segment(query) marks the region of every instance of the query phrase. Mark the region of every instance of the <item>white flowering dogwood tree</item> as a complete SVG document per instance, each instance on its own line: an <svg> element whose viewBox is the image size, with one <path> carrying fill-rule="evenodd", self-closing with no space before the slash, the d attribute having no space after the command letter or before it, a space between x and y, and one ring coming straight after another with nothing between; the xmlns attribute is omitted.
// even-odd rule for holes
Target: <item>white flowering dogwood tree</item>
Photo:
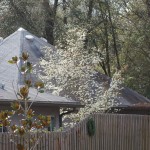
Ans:
<svg viewBox="0 0 150 150"><path fill-rule="evenodd" d="M72 28L68 29L64 36L63 40L57 42L57 46L55 50L48 47L42 48L45 53L45 58L41 60L40 64L43 69L44 75L39 74L40 77L44 82L47 88L54 94L61 95L73 98L73 99L82 101L85 105L85 107L80 109L79 113L74 115L80 119L87 115L98 111L103 110L109 106L113 105L115 97L118 95L118 92L122 84L122 80L119 72L117 72L113 78L111 83L107 90L104 87L104 82L99 81L97 74L98 73L95 69L97 65L103 58L100 58L97 54L97 50L93 47L89 54L89 49L84 49L84 43L86 36L86 30L81 28ZM120 80L117 80L119 75Z"/></svg>

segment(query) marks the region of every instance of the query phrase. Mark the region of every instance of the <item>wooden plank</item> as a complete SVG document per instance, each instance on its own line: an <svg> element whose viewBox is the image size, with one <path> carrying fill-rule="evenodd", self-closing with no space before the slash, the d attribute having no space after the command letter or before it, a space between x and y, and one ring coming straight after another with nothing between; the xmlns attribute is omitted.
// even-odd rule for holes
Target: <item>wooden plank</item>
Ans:
<svg viewBox="0 0 150 150"><path fill-rule="evenodd" d="M75 150L75 147L73 139L74 139L74 133L72 127L70 130L70 135L71 133L70 138L70 142L71 146L69 147L72 147L72 150Z"/></svg>
<svg viewBox="0 0 150 150"><path fill-rule="evenodd" d="M87 142L87 138L85 137L87 137L86 130L86 120L85 118L84 125L84 138L83 136L84 140L84 149L86 149Z"/></svg>
<svg viewBox="0 0 150 150"><path fill-rule="evenodd" d="M2 150L6 150L3 148L5 148L4 143L4 133L2 133Z"/></svg>
<svg viewBox="0 0 150 150"><path fill-rule="evenodd" d="M67 131L69 132L69 149L73 148L72 147L71 136L71 130Z"/></svg>
<svg viewBox="0 0 150 150"><path fill-rule="evenodd" d="M7 139L7 146L8 144L7 150L10 150L11 149L10 144L10 138L8 133L6 133Z"/></svg>
<svg viewBox="0 0 150 150"><path fill-rule="evenodd" d="M76 130L74 129L72 129L73 133L73 139L72 139L74 143L74 146L75 150L77 150L77 146L76 135Z"/></svg>
<svg viewBox="0 0 150 150"><path fill-rule="evenodd" d="M99 137L101 128L99 122L98 114L97 113L96 122L96 126L97 140L97 150L101 149L100 148L100 141Z"/></svg>
<svg viewBox="0 0 150 150"><path fill-rule="evenodd" d="M49 150L52 150L52 135L51 134L53 133L48 133L49 145Z"/></svg>
<svg viewBox="0 0 150 150"><path fill-rule="evenodd" d="M79 141L80 145L79 148L80 146L79 150L82 150L83 143L81 142L83 142L82 135L82 125L83 121L82 120L81 123L79 123L80 128L79 126L80 130L80 133L79 134L80 140Z"/></svg>
<svg viewBox="0 0 150 150"><path fill-rule="evenodd" d="M47 135L48 141L48 150L51 150L50 145L51 145L50 138L50 133L49 131Z"/></svg>
<svg viewBox="0 0 150 150"><path fill-rule="evenodd" d="M47 150L51 149L49 147L49 131L46 135L47 145Z"/></svg>
<svg viewBox="0 0 150 150"><path fill-rule="evenodd" d="M96 149L96 132L92 138L93 142L92 140L93 145L93 149L97 150ZM93 118L94 121L96 126L96 115L94 113Z"/></svg>
<svg viewBox="0 0 150 150"><path fill-rule="evenodd" d="M60 138L61 136L60 143L60 150L63 150L64 149L63 144L63 132L60 132Z"/></svg>
<svg viewBox="0 0 150 150"><path fill-rule="evenodd" d="M48 134L50 133L46 133L46 150L49 150L49 139Z"/></svg>

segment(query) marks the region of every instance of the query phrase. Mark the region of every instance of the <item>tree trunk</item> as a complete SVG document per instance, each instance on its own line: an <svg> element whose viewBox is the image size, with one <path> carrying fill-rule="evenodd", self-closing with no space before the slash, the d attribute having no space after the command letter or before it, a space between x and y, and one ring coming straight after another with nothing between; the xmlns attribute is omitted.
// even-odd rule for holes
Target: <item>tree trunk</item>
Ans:
<svg viewBox="0 0 150 150"><path fill-rule="evenodd" d="M108 75L107 70L105 63L105 61L103 59L100 63L99 61L99 64L103 70L105 75L109 76ZM98 48L98 47L95 40L93 40L93 43L96 48L97 50ZM102 53L100 52L98 53L100 57L103 57Z"/></svg>
<svg viewBox="0 0 150 150"><path fill-rule="evenodd" d="M102 9L101 3L99 3L99 5L101 9L101 13L102 19L104 26L104 43L105 47L106 51L105 49L106 55L104 65L105 66L105 70L103 69L104 67L102 67L102 68L107 76L111 77L110 61L110 57L109 44L109 31L108 33L109 29L109 25L107 13L107 9L105 10Z"/></svg>
<svg viewBox="0 0 150 150"><path fill-rule="evenodd" d="M55 19L57 10L58 0L56 0L54 1L54 5L52 9L52 7L50 7L49 2L49 0L43 0L43 8L45 15L45 37L48 41L50 44L54 45L54 31Z"/></svg>
<svg viewBox="0 0 150 150"><path fill-rule="evenodd" d="M63 20L64 24L67 24L67 20L66 11L67 6L66 8L66 0L63 0L63 8L64 16Z"/></svg>
<svg viewBox="0 0 150 150"><path fill-rule="evenodd" d="M146 0L147 10L148 17L150 17L150 0Z"/></svg>
<svg viewBox="0 0 150 150"><path fill-rule="evenodd" d="M110 56L109 51L109 42L108 35L109 37L108 32L108 28L107 30L108 26L107 24L109 23L107 22L108 21L104 22L105 30L105 38L106 42L105 40L106 55L106 64L107 68L108 76L111 77L110 64L110 59L109 54ZM107 20L107 18L105 19Z"/></svg>
<svg viewBox="0 0 150 150"><path fill-rule="evenodd" d="M116 42L116 39L115 28L112 21L110 9L109 3L106 1L105 1L107 5L108 13L108 15L111 27L113 42L114 50L116 57L117 65L117 69L120 70L121 68L120 63L118 50Z"/></svg>
<svg viewBox="0 0 150 150"><path fill-rule="evenodd" d="M93 0L89 0L88 9L87 18L87 22L88 24L91 20L92 16L93 4L94 4ZM89 39L88 38L89 29L88 28L87 33L84 43L84 47L86 50L88 43Z"/></svg>

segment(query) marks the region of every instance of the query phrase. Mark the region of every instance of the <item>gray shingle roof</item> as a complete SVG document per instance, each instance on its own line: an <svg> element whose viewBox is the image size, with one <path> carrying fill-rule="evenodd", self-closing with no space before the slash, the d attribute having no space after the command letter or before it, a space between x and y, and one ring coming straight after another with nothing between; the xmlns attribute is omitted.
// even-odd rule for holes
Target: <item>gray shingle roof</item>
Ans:
<svg viewBox="0 0 150 150"><path fill-rule="evenodd" d="M16 99L16 98L12 84L13 82L15 87L17 87L17 82L19 86L20 85L22 84L22 76L18 70L15 65L12 65L8 63L8 59L9 60L14 56L20 56L23 51L25 52L25 51L29 53L30 59L30 60L33 64L37 64L42 56L43 56L41 49L42 48L46 46L54 48L53 47L53 46L49 44L40 38L37 37L33 35L24 29L20 28L15 32L5 39L0 43L0 101L11 101ZM72 100L73 99L68 99L64 97L55 96L49 93L39 93L36 99L36 103L44 103L62 106L75 107L79 107L81 106L80 102ZM33 100L37 93L35 89L30 89L30 94L31 100ZM33 81L35 78L35 74L33 77L32 75ZM4 89L1 88L4 83ZM27 34L29 36L28 39L26 38Z"/></svg>
<svg viewBox="0 0 150 150"><path fill-rule="evenodd" d="M130 105L140 103L150 103L150 100L142 95L131 89L127 87L124 87L120 92L120 96L119 96L115 99L117 100L119 104L124 106L125 105ZM108 87L111 81L111 79L107 76L103 74L97 73L96 78L97 81L100 82L106 82L108 83Z"/></svg>

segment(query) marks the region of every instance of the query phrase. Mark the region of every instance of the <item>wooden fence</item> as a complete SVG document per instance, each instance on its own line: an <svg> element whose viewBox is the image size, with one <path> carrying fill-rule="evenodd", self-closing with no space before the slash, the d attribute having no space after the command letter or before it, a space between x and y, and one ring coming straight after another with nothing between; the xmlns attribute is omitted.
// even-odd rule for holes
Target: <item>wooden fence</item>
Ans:
<svg viewBox="0 0 150 150"><path fill-rule="evenodd" d="M44 133L42 138L36 149L37 150L150 150L150 116L134 115L129 115L109 114L96 114L92 115L93 120L94 119L96 127L96 132L94 136L90 137L87 133L87 129L86 125L87 121L87 118L82 121L73 128L65 132L58 132ZM0 150L16 150L14 144L9 141L9 134L7 133L2 133L4 134L0 134Z"/></svg>

